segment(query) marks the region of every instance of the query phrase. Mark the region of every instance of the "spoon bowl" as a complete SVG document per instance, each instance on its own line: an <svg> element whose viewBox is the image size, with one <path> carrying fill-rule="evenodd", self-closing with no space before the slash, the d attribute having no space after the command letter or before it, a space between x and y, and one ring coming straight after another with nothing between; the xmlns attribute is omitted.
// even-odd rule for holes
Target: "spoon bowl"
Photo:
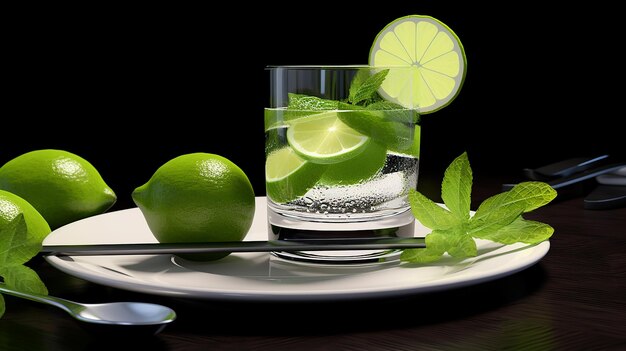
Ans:
<svg viewBox="0 0 626 351"><path fill-rule="evenodd" d="M77 320L88 323L101 325L114 326L137 326L145 332L147 329L152 334L157 334L168 324L172 322L176 319L176 315L175 311L168 307L152 303L134 302L120 302L89 304L76 302L56 297L22 292L6 288L6 284L0 283L0 292L38 302L55 306L65 311Z"/></svg>

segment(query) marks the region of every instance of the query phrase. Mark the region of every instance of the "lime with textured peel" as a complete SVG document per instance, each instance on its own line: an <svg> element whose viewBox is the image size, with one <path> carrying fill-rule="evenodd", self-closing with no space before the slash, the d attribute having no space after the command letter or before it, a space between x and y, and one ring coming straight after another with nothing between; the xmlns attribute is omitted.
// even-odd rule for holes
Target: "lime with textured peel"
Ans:
<svg viewBox="0 0 626 351"><path fill-rule="evenodd" d="M340 185L351 185L361 183L370 179L380 172L384 166L386 161L387 149L383 146L375 142L370 142L362 153L346 161L329 165L327 169L323 174L319 182L325 185L335 186Z"/></svg>
<svg viewBox="0 0 626 351"><path fill-rule="evenodd" d="M246 174L236 164L224 157L214 154L198 152L181 155L168 161L158 168L146 183L134 189L132 199L141 211L151 231L157 240L162 243L233 241L242 241L251 227L255 211L255 196L253 188ZM184 258L194 260L213 260L225 257L230 253L218 254L180 254Z"/></svg>
<svg viewBox="0 0 626 351"><path fill-rule="evenodd" d="M16 157L0 167L0 188L18 195L30 203L45 219L52 229L57 228L71 222L104 212L114 205L117 199L116 194L105 182L96 168L85 159L68 151L52 149L43 149L25 153Z"/></svg>
<svg viewBox="0 0 626 351"><path fill-rule="evenodd" d="M287 146L273 152L267 156L265 169L266 175L266 191L269 198L276 203L285 203L294 200L303 195L312 187L313 187L325 171L327 166L306 161L293 151L291 147Z"/></svg>
<svg viewBox="0 0 626 351"><path fill-rule="evenodd" d="M292 121L287 131L286 137L289 144L297 154L307 161L320 164L330 164L344 161L354 157L365 150L365 148L370 141L370 138L345 124L339 119L336 111L331 111Z"/></svg>
<svg viewBox="0 0 626 351"><path fill-rule="evenodd" d="M458 94L464 81L466 72L466 58L464 49L458 37L450 28L440 21L430 16L411 15L396 19L379 32L370 50L369 65L379 67L391 67L384 82L380 86L379 93L386 99L400 104L406 107L417 109L419 113L424 114L434 112L446 106L453 101ZM410 74L406 74L406 66L411 68ZM393 69L393 67L405 67L402 69Z"/></svg>
<svg viewBox="0 0 626 351"><path fill-rule="evenodd" d="M44 217L29 203L29 202L17 195L8 191L0 190L0 228L3 228L21 214L23 215L27 230L26 229L27 240L35 242L42 242L45 237L52 231ZM33 248L33 252L23 252L22 254L31 257L36 255L40 248ZM1 236L0 240L4 240Z"/></svg>

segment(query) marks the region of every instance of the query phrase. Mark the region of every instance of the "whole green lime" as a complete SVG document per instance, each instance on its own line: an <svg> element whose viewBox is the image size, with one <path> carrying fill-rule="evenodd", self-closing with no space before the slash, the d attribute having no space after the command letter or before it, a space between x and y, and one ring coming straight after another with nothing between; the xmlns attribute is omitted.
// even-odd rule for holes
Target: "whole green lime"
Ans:
<svg viewBox="0 0 626 351"><path fill-rule="evenodd" d="M157 169L148 182L136 188L132 193L133 200L142 212L150 229L157 240L163 243L192 242L236 241L243 240L251 226L255 211L255 196L253 188L247 176L236 164L224 157L208 153L190 153L173 158ZM225 254L186 254L180 256L194 260L213 260L229 255Z"/></svg>
<svg viewBox="0 0 626 351"><path fill-rule="evenodd" d="M26 234L29 241L40 242L52 231L44 218L32 205L22 198L10 192L0 190L0 229L3 228L21 214L23 215L27 230ZM31 257L37 254L38 248L34 248L35 251L31 252L23 252L22 254L26 256ZM4 240L1 236L0 240Z"/></svg>
<svg viewBox="0 0 626 351"><path fill-rule="evenodd" d="M43 149L29 152L20 155L9 161L0 168L0 188L20 196L31 204L45 219L53 230L57 228L71 222L105 212L116 202L117 198L113 190L107 185L98 171L93 165L83 158L68 151L52 149Z"/></svg>

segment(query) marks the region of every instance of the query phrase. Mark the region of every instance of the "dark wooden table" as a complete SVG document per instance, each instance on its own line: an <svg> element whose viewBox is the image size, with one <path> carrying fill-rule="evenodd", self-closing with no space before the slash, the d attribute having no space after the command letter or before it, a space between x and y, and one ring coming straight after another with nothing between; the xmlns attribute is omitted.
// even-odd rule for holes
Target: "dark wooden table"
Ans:
<svg viewBox="0 0 626 351"><path fill-rule="evenodd" d="M581 196L559 199L526 217L551 224L556 229L548 254L536 264L520 272L493 281L451 290L386 299L306 303L273 303L202 301L136 293L94 284L61 272L39 257L29 263L45 281L51 295L87 302L134 300L161 303L176 309L179 318L156 336L140 338L121 334L111 335L85 329L62 311L52 307L6 296L7 313L0 321L0 351L106 350L115 351L124 349L145 350L400 350L626 350L626 208L600 211L584 210ZM476 203L500 191L501 179L475 178L474 199ZM427 179L421 186L429 187ZM431 182L435 190L439 184Z"/></svg>

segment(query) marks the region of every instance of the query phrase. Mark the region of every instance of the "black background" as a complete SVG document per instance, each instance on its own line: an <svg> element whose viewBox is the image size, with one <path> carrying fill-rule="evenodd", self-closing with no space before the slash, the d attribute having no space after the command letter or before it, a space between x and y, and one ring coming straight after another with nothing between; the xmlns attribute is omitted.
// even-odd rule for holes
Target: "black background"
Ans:
<svg viewBox="0 0 626 351"><path fill-rule="evenodd" d="M414 1L406 5L395 2L375 4L304 3L295 1L291 6L266 4L259 10L240 3L220 4L221 8L148 5L144 7L33 8L8 14L12 19L3 48L3 91L1 117L0 164L25 152L43 148L56 148L74 152L91 162L118 195L117 209L134 206L130 197L131 190L147 181L158 167L173 157L190 152L209 152L227 157L247 173L258 196L264 195L263 108L268 101L267 65L290 64L367 64L369 49L379 31L392 20L410 14L430 15L444 22L460 37L467 55L467 77L459 96L446 108L422 117L422 152L420 179L439 179L452 159L467 150L476 177L502 172L516 176L525 167L536 167L570 157L606 154L624 158L623 127L623 42L617 10L597 2L547 7L540 1L498 2L482 4L439 1Z"/></svg>

